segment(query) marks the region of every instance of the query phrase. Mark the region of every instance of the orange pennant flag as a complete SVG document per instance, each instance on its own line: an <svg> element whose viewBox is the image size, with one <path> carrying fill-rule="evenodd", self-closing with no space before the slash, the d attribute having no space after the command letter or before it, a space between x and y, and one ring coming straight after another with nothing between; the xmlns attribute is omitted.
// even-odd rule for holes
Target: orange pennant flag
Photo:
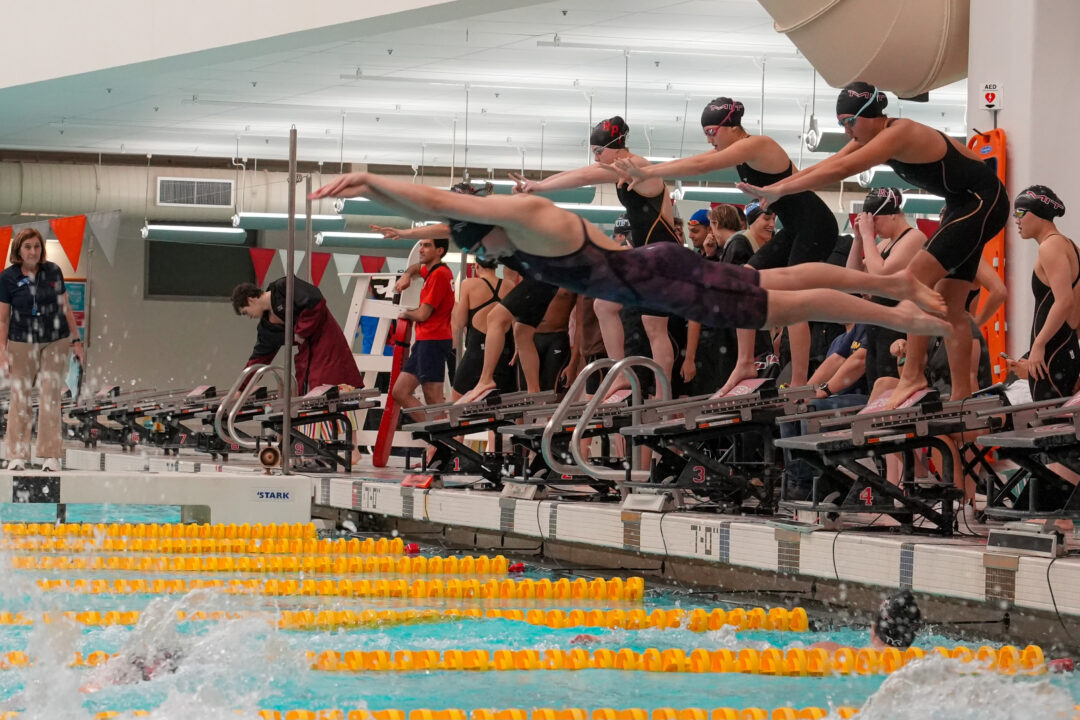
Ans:
<svg viewBox="0 0 1080 720"><path fill-rule="evenodd" d="M72 267L72 271L77 274L84 240L84 236L87 218L85 214L63 218L51 219L49 222L53 232L59 241Z"/></svg>
<svg viewBox="0 0 1080 720"><path fill-rule="evenodd" d="M262 286L271 264L275 257L275 251L271 248L249 248L249 250L256 276L256 285Z"/></svg>

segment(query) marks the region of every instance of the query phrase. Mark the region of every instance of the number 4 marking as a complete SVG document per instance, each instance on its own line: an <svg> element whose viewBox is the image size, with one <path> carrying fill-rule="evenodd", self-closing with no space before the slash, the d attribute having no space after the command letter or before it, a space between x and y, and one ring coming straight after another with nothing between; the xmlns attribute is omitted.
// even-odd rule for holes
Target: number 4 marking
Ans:
<svg viewBox="0 0 1080 720"><path fill-rule="evenodd" d="M859 499L863 501L865 505L869 506L873 505L873 495L871 487L865 487L859 495Z"/></svg>

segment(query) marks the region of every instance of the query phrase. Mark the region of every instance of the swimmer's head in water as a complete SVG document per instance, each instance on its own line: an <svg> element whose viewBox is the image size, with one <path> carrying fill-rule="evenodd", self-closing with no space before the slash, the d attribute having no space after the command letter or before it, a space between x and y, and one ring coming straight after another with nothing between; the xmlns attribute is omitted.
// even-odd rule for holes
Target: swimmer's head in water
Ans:
<svg viewBox="0 0 1080 720"><path fill-rule="evenodd" d="M1014 202L1014 208L1018 211L1022 210L1033 214L1045 220L1052 220L1065 214L1065 205L1051 188L1041 185L1032 185L1019 193Z"/></svg>
<svg viewBox="0 0 1080 720"><path fill-rule="evenodd" d="M624 149L626 145L626 138L629 132L629 127L623 118L618 115L608 119L603 120L594 127L590 135L590 144L596 152L596 148L603 149Z"/></svg>
<svg viewBox="0 0 1080 720"><path fill-rule="evenodd" d="M871 118L882 117L888 102L885 93L878 91L876 87L864 82L857 81L847 85L840 91L836 105L836 116L845 116Z"/></svg>
<svg viewBox="0 0 1080 720"><path fill-rule="evenodd" d="M877 188L870 191L864 200L863 211L875 216L882 216L902 213L903 196L899 188Z"/></svg>
<svg viewBox="0 0 1080 720"><path fill-rule="evenodd" d="M740 127L745 108L742 103L727 97L716 97L705 106L701 116L701 124L703 128L716 126L723 127Z"/></svg>
<svg viewBox="0 0 1080 720"><path fill-rule="evenodd" d="M922 624L921 612L911 591L903 590L884 601L879 609L873 624L874 635L888 646L902 648L910 647Z"/></svg>
<svg viewBox="0 0 1080 720"><path fill-rule="evenodd" d="M454 242L462 251L476 253L480 258L483 249L481 245L482 240L488 235L495 226L486 224L462 220L448 219L451 237ZM461 182L451 187L450 191L454 193L481 196L490 194L491 186L490 182L480 189L468 182Z"/></svg>

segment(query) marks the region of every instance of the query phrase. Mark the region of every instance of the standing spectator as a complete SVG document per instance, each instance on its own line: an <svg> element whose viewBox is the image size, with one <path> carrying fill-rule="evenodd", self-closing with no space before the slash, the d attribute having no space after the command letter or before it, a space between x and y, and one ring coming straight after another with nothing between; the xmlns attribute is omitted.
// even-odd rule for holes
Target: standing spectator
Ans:
<svg viewBox="0 0 1080 720"><path fill-rule="evenodd" d="M415 340L408 358L391 391L396 402L405 411L421 404L414 395L416 388L420 385L426 404L436 404L444 401L443 386L449 359L453 352L451 317L455 302L452 271L442 261L449 247L449 240L444 238L420 240L420 275L425 281L421 292L419 308L402 312L400 319L415 321Z"/></svg>
<svg viewBox="0 0 1080 720"><path fill-rule="evenodd" d="M60 404L61 389L69 345L80 363L85 361L85 354L67 295L62 273L58 265L47 261L44 240L39 231L29 228L19 232L11 245L9 265L0 276L0 368L8 373L11 388L7 430L9 470L24 471L30 458L30 438L33 422L30 398L34 384L40 377L37 456L43 458L42 471L55 472L61 470L62 442Z"/></svg>

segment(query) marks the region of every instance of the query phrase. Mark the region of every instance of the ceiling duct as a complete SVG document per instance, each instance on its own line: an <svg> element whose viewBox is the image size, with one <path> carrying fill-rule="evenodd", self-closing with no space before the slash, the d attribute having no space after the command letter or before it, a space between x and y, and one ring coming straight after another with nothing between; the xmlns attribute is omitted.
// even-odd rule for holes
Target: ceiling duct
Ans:
<svg viewBox="0 0 1080 720"><path fill-rule="evenodd" d="M896 0L890 3L879 0L758 0L772 17L775 29L788 37L831 86L839 88L859 79L905 98L910 98L964 78L967 74L969 0Z"/></svg>

